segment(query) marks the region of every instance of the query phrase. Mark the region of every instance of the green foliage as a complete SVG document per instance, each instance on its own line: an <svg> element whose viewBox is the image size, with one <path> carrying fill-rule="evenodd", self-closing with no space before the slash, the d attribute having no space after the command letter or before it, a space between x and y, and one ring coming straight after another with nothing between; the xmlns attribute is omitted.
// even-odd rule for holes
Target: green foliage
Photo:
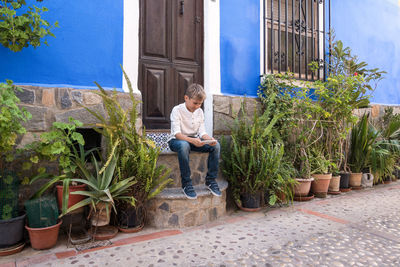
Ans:
<svg viewBox="0 0 400 267"><path fill-rule="evenodd" d="M19 179L17 175L13 172L6 170L0 169L0 220L7 220L18 216L18 199Z"/></svg>
<svg viewBox="0 0 400 267"><path fill-rule="evenodd" d="M136 183L134 176L121 178L116 171L118 161L117 148L119 144L119 140L117 140L110 151L106 161L101 167L99 165L93 155L92 163L94 164L94 172L88 171L87 166L79 163L77 165L84 176L84 179L79 179L75 178L70 180L88 185L88 191L81 191L71 192L71 194L75 194L87 196L86 198L66 210L63 209L61 216L86 205L91 205L95 210L96 205L103 202L112 206L116 213L115 202L117 200L128 202L132 205L135 205L135 198L129 194L130 187Z"/></svg>
<svg viewBox="0 0 400 267"><path fill-rule="evenodd" d="M260 117L256 111L252 119L245 112L244 103L231 128L231 142L229 143L224 139L222 139L222 147L223 171L227 178L232 189L235 200L240 203L240 195L248 193L253 194L257 194L269 189L271 193L270 201L272 205L277 198L276 195L280 192L285 192L288 188L287 184L292 182L290 176L283 167L283 162L284 148L282 143L273 141L277 138L275 126L277 122L283 115L275 115L271 108L266 108ZM273 103L275 99L276 95L270 97L269 101Z"/></svg>
<svg viewBox="0 0 400 267"><path fill-rule="evenodd" d="M350 151L349 163L352 171L358 173L362 171L362 169L368 167L368 162L372 149L373 145L377 139L379 134L368 121L368 115L363 115L360 121L353 127L351 132Z"/></svg>
<svg viewBox="0 0 400 267"><path fill-rule="evenodd" d="M19 99L15 94L16 91L21 90L20 88L14 86L12 81L8 80L7 79L6 83L0 83L0 169L5 168L5 164L8 162L9 163L14 160L14 153L13 149L16 143L17 136L26 132L26 130L23 126L23 123L27 121L31 118L31 114L23 108L18 107Z"/></svg>
<svg viewBox="0 0 400 267"><path fill-rule="evenodd" d="M36 164L38 160L58 161L59 169L60 173L63 173L71 177L74 172L75 172L76 166L71 158L78 154L75 147L77 145L84 145L85 143L82 135L75 130L83 126L83 123L71 117L69 119L69 123L59 122L54 122L50 131L41 134L39 141L32 142L31 144L27 145L27 149L34 152L34 156L31 157L31 161Z"/></svg>
<svg viewBox="0 0 400 267"><path fill-rule="evenodd" d="M126 109L123 108L118 100L118 96L116 91L110 92L105 91L100 85L96 83L99 89L97 93L102 99L106 110L107 116L105 117L101 114L86 107L86 109L101 122L94 125L96 130L106 138L109 145L108 150L112 149L109 146L119 140L119 145L116 149L116 153L118 160L116 167L119 179L123 179L133 176L137 182L130 187L130 194L135 198L137 203L142 204L147 200L160 193L171 180L168 177L170 170L163 166L156 165L160 151L151 140L147 139L145 132L140 135L136 126L138 101L135 99L131 83L125 72L123 71L129 90L129 94L132 106Z"/></svg>
<svg viewBox="0 0 400 267"><path fill-rule="evenodd" d="M22 10L26 4L26 0L1 0L0 5L0 44L8 48L13 52L17 52L30 45L35 48L41 45L41 41L44 37L49 36L55 37L51 31L54 27L58 27L58 22L56 22L52 25L41 17L41 14L48 11L47 7L28 6L26 12L22 14ZM47 41L44 41L44 44L48 45Z"/></svg>

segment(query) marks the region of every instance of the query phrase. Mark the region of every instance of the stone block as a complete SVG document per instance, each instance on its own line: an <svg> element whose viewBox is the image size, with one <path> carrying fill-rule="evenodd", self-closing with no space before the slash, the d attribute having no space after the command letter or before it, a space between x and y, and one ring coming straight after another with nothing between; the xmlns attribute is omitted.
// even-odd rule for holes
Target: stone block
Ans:
<svg viewBox="0 0 400 267"><path fill-rule="evenodd" d="M232 103L232 109L231 109L232 111L231 116L235 118L238 114L241 108L242 102L243 100L244 102L244 98L242 97L232 97L231 101Z"/></svg>
<svg viewBox="0 0 400 267"><path fill-rule="evenodd" d="M177 213L182 211L186 211L189 209L194 208L199 206L199 199L201 198L199 198L195 200L179 199L172 200L169 204L170 204L170 212L173 213Z"/></svg>
<svg viewBox="0 0 400 267"><path fill-rule="evenodd" d="M161 211L162 210L169 212L170 210L169 204L165 202L164 202L158 207Z"/></svg>
<svg viewBox="0 0 400 267"><path fill-rule="evenodd" d="M47 107L54 107L55 105L55 97L54 90L52 89L43 89L42 92L42 96L41 101L42 105L46 106Z"/></svg>
<svg viewBox="0 0 400 267"><path fill-rule="evenodd" d="M207 223L208 221L209 223L208 214L208 209L201 209L200 211L199 209L196 225L202 225Z"/></svg>
<svg viewBox="0 0 400 267"><path fill-rule="evenodd" d="M217 219L218 217L218 212L216 207L209 209L208 212L209 217L209 221L213 221Z"/></svg>
<svg viewBox="0 0 400 267"><path fill-rule="evenodd" d="M196 224L196 220L198 216L198 212L195 210L196 211L192 211L184 215L184 221L183 225L186 227L195 226Z"/></svg>
<svg viewBox="0 0 400 267"><path fill-rule="evenodd" d="M172 214L168 220L168 226L172 227L176 227L179 226L179 219L178 215L174 214Z"/></svg>
<svg viewBox="0 0 400 267"><path fill-rule="evenodd" d="M216 198L215 197L211 195L212 196L206 196L201 198L199 208L206 209L207 209L211 208L212 198Z"/></svg>
<svg viewBox="0 0 400 267"><path fill-rule="evenodd" d="M28 132L24 134L20 140L18 140L17 144L17 148L22 148L26 145L32 143L34 141L39 140L39 135L36 135L31 132Z"/></svg>
<svg viewBox="0 0 400 267"><path fill-rule="evenodd" d="M58 99L57 99L59 106L60 104L61 109L70 109L68 108L72 107L72 103L69 91L67 88L59 88L58 91Z"/></svg>
<svg viewBox="0 0 400 267"><path fill-rule="evenodd" d="M380 105L373 105L371 108L371 114L372 118L377 118L380 114Z"/></svg>
<svg viewBox="0 0 400 267"><path fill-rule="evenodd" d="M33 106L19 105L19 106L24 108L29 112L32 114L32 118L27 122L23 123L23 125L26 129L28 131L34 131L32 132L39 131L45 131L49 128L47 126L46 115L49 111L47 107ZM50 121L49 124L50 126Z"/></svg>
<svg viewBox="0 0 400 267"><path fill-rule="evenodd" d="M16 90L15 92L16 96L20 99L21 102L27 104L33 104L35 100L35 95L34 90L31 90L19 87L23 90Z"/></svg>
<svg viewBox="0 0 400 267"><path fill-rule="evenodd" d="M230 114L231 105L230 104L230 97L226 96L218 95L214 95L213 98L213 104L214 112L216 112L228 115Z"/></svg>
<svg viewBox="0 0 400 267"><path fill-rule="evenodd" d="M99 122L96 117L89 113L86 109L82 108L78 108L76 109L70 110L60 113L55 114L55 117L56 121L61 122L68 122L70 117L80 121L85 124L85 127L89 127L88 126ZM95 112L99 113L103 116L105 116L105 112L102 104L98 104L89 108L95 111Z"/></svg>
<svg viewBox="0 0 400 267"><path fill-rule="evenodd" d="M83 95L83 103L86 105L94 105L101 104L102 102L102 98L98 95L92 92L84 92Z"/></svg>
<svg viewBox="0 0 400 267"><path fill-rule="evenodd" d="M72 100L81 105L83 104L83 97L81 92L76 90L74 90L71 92L72 98Z"/></svg>
<svg viewBox="0 0 400 267"><path fill-rule="evenodd" d="M231 117L227 115L220 113L215 113L214 111L213 117L214 115L213 122L213 134L216 135L225 134L230 133L230 127L233 123L234 119Z"/></svg>

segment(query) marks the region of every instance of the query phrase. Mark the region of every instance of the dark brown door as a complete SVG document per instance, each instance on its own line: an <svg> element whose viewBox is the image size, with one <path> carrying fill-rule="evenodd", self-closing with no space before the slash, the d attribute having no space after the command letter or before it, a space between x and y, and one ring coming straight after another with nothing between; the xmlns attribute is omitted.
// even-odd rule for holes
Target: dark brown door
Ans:
<svg viewBox="0 0 400 267"><path fill-rule="evenodd" d="M184 101L184 92L188 85L195 82L203 85L203 0L140 0L140 42L139 65L139 79L138 84L143 96L143 121L147 129L170 129L170 112L174 106Z"/></svg>

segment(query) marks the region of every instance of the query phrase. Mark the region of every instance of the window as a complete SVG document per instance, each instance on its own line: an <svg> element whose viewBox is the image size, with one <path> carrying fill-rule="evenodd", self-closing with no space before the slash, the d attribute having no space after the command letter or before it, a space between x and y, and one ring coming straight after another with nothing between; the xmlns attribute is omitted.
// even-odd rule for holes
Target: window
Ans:
<svg viewBox="0 0 400 267"><path fill-rule="evenodd" d="M324 41L325 32L324 17L325 10L324 5L325 0L263 0L264 5L263 42L263 73L269 73L292 72L297 79L308 80L322 79L324 77L323 56L325 48ZM319 62L320 69L316 73L309 70L308 64L313 61Z"/></svg>

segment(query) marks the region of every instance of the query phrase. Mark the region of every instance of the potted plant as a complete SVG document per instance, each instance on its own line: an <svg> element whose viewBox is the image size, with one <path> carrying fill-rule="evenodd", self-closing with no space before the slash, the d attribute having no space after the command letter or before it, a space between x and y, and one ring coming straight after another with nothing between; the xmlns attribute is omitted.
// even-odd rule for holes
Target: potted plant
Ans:
<svg viewBox="0 0 400 267"><path fill-rule="evenodd" d="M314 179L311 185L312 193L317 197L325 198L327 194L329 187L330 181L332 177L332 173L328 173L332 164L329 160L326 159L323 152L315 147L310 149L309 158L311 169L311 174Z"/></svg>
<svg viewBox="0 0 400 267"><path fill-rule="evenodd" d="M102 98L107 115L106 117L89 108L85 108L98 119L99 123L95 124L95 129L104 136L109 148L118 139L120 144L115 150L118 160L116 164L116 171L119 175L121 181L130 177L135 177L136 182L129 187L128 195L136 201L133 203L117 200L115 204L117 212L117 223L121 231L135 231L143 227L145 220L147 201L161 192L172 179L168 178L170 170L163 165L157 166L157 160L161 150L155 146L154 142L147 138L145 132L137 127L138 109L138 102L135 98L130 80L122 68L122 71L129 88L130 106L127 108L123 108L118 101L118 96L116 92L106 92L100 85L96 83L99 89L96 93Z"/></svg>
<svg viewBox="0 0 400 267"><path fill-rule="evenodd" d="M19 212L18 205L18 192L20 180L15 170L18 169L13 165L16 161L14 148L18 135L24 134L26 131L22 124L31 118L31 114L22 108L18 107L19 100L15 93L16 90L21 90L13 85L13 81L7 80L6 83L0 83L0 234L1 238L0 243L1 248L11 247L22 241L23 237L23 230L25 218L25 214Z"/></svg>
<svg viewBox="0 0 400 267"><path fill-rule="evenodd" d="M84 190L85 185L74 182L71 178L81 178L81 173L77 168L77 162L84 165L86 162L86 158L94 149L88 151L84 151L83 147L85 143L82 135L75 130L83 125L81 122L69 117L69 123L58 122L54 122L50 131L40 135L40 140L32 142L25 147L31 154L30 160L32 165L44 161L52 162L57 161L58 165L58 175L47 173L42 169L39 173L30 180L31 184L40 179L49 179L35 194L33 198L39 197L48 189L56 185L57 195L59 209L63 214L70 207L83 199L85 196L71 195L70 192Z"/></svg>
<svg viewBox="0 0 400 267"><path fill-rule="evenodd" d="M49 196L44 196L27 200L24 204L27 213L28 221L27 225L25 227L28 231L31 244L32 248L39 250L52 248L56 245L58 238L59 230L63 220L58 220L58 210L56 200L54 196L48 195Z"/></svg>
<svg viewBox="0 0 400 267"><path fill-rule="evenodd" d="M227 178L233 193L234 199L240 208L248 210L256 210L260 208L261 200L260 196L264 193L274 178L271 174L271 169L276 167L276 162L283 157L283 145L273 142L271 134L274 130L273 128L281 115L277 115L272 113L270 108L265 110L260 117L255 109L252 120L245 111L244 103L242 103L241 109L231 128L231 139L230 144L223 138L222 147L223 171ZM269 100L273 103L275 95ZM273 194L277 193L272 191Z"/></svg>
<svg viewBox="0 0 400 267"><path fill-rule="evenodd" d="M120 177L121 173L116 172L116 168L118 160L118 155L116 155L116 150L120 142L117 140L109 154L106 161L100 166L97 162L94 156L92 156L92 160L94 167L93 172L87 170L86 166L82 165L78 163L77 166L84 175L86 179L71 179L74 181L87 185L88 189L89 190L72 192L71 194L77 194L86 196L86 198L71 207L64 213L61 216L87 205L90 205L90 213L91 225L95 227L95 229L92 233L96 239L97 227L109 225L112 209L117 213L115 204L117 200L128 202L131 205L135 205L135 198L129 195L129 191L131 186L136 183L135 177ZM112 238L117 232L117 230L112 232L108 238Z"/></svg>
<svg viewBox="0 0 400 267"><path fill-rule="evenodd" d="M373 129L368 120L368 115L363 115L359 122L352 128L351 134L350 151L349 164L352 171L350 178L349 185L352 187L361 187L362 171L366 167L368 167L368 163L371 153L373 144L374 144L378 136L378 132Z"/></svg>

